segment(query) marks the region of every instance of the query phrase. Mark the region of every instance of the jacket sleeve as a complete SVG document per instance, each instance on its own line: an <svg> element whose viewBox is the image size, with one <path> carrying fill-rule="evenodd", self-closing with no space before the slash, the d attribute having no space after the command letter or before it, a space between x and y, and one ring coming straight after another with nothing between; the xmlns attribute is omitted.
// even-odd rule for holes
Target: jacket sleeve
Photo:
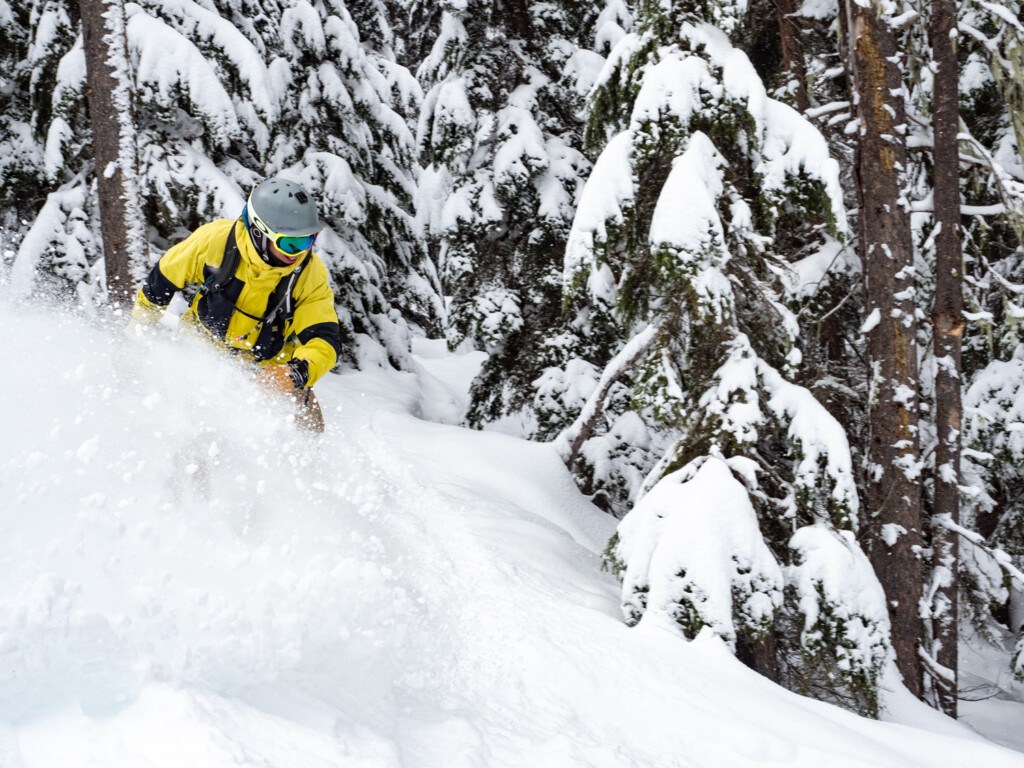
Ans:
<svg viewBox="0 0 1024 768"><path fill-rule="evenodd" d="M150 272L144 284L137 294L132 313L132 324L155 324L158 320L176 292L181 291L187 284L202 282L204 265L209 254L216 251L210 251L211 242L224 228L222 221L216 221L198 228L189 237L173 246L164 254Z"/></svg>
<svg viewBox="0 0 1024 768"><path fill-rule="evenodd" d="M308 386L312 386L335 365L342 349L340 328L334 302L334 295L329 283L326 268L318 258L313 258L299 282L296 293L296 305L291 331L297 336L299 343L293 354L293 358L306 360L309 367Z"/></svg>

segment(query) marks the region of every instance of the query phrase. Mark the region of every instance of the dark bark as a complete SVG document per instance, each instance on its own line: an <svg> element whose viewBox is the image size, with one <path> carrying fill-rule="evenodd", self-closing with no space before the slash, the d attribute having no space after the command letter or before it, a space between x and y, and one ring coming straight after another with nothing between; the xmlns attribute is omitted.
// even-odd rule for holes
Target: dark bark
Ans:
<svg viewBox="0 0 1024 768"><path fill-rule="evenodd" d="M736 644L736 656L744 665L776 683L781 680L777 643L775 637L770 633L758 640L752 641L742 636L737 637Z"/></svg>
<svg viewBox="0 0 1024 768"><path fill-rule="evenodd" d="M126 152L126 142L133 142L133 137L125 136L125 106L117 103L116 93L119 85L117 63L127 60L127 44L122 34L111 34L106 15L112 8L123 16L123 0L80 0L87 79L87 101L92 131L94 159L97 182L108 297L112 304L127 305L132 295L131 265L134 247L133 234L140 231L141 222L131 220L138 209L138 201L133 199L128 179L135 177L136 168L124 166L134 159L134 152Z"/></svg>
<svg viewBox="0 0 1024 768"><path fill-rule="evenodd" d="M958 144L959 109L957 56L950 32L955 29L955 6L953 0L933 0L929 31L935 65L933 115L934 145L934 216L938 233L935 239L936 249L935 300L932 317L934 353L938 362L935 383L936 465L934 503L934 513L937 519L948 518L958 523L960 518L959 499L961 408L962 339L965 327L963 313ZM957 571L959 536L936 524L932 529L935 567L949 569L949 580L937 596L937 606L943 614L935 617L933 658L952 673L952 682L935 679L936 704L949 716L957 717L958 609Z"/></svg>
<svg viewBox="0 0 1024 768"><path fill-rule="evenodd" d="M509 0L504 7L504 13L507 19L508 27L514 37L520 40L530 40L533 35L531 14L528 0Z"/></svg>
<svg viewBox="0 0 1024 768"><path fill-rule="evenodd" d="M919 617L923 575L917 553L922 542L921 529L922 506L919 475L917 326L914 297L913 253L905 186L906 155L902 71L896 38L886 16L873 4L866 8L851 0L848 4L853 99L860 125L855 174L860 205L859 234L864 269L866 310L874 325L867 333L867 347L871 378L871 394L868 406L869 436L867 451L866 504L868 515L865 542L873 565L887 597L897 663L907 687L917 697L922 695L922 674L919 650L924 625Z"/></svg>
<svg viewBox="0 0 1024 768"><path fill-rule="evenodd" d="M797 83L794 95L796 108L802 113L810 107L804 53L800 30L795 14L797 10L796 0L776 0L775 4L779 28L784 70L788 81Z"/></svg>

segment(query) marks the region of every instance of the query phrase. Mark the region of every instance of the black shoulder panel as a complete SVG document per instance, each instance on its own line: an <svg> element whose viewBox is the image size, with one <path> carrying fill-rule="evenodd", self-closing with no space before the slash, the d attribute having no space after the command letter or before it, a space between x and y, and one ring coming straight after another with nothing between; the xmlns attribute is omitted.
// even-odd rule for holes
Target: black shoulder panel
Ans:
<svg viewBox="0 0 1024 768"><path fill-rule="evenodd" d="M160 270L158 262L151 270L142 288L143 294L148 301L160 306L167 306L174 294L181 289L164 276Z"/></svg>

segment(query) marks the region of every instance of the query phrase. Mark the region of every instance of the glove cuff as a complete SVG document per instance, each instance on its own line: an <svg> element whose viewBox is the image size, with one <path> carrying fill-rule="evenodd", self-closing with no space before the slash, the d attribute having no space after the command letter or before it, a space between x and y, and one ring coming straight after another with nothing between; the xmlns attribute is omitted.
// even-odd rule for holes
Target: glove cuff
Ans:
<svg viewBox="0 0 1024 768"><path fill-rule="evenodd" d="M294 384L296 389L303 389L309 381L309 365L307 360L303 359L293 359L287 363L288 374Z"/></svg>

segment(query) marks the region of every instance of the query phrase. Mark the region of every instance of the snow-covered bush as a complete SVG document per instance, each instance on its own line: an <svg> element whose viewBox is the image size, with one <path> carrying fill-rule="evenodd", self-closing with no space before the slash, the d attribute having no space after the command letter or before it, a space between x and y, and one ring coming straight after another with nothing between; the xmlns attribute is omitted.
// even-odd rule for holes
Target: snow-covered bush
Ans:
<svg viewBox="0 0 1024 768"><path fill-rule="evenodd" d="M537 431L545 436L554 436L571 424L576 415L584 406L587 400L597 389L601 373L592 363L573 357L562 367L551 367L546 369L534 383L536 390L534 405L540 421Z"/></svg>
<svg viewBox="0 0 1024 768"><path fill-rule="evenodd" d="M40 293L49 301L63 301L72 304L80 300L87 305L99 300L100 276L95 273L103 268L97 261L100 245L93 228L97 215L88 194L88 188L83 179L77 178L50 193L31 226L20 240L10 275L10 286L15 296L23 297Z"/></svg>
<svg viewBox="0 0 1024 768"><path fill-rule="evenodd" d="M749 545L734 538L733 527L751 529L761 544L785 570L785 602L781 595L765 621L782 638L776 647L779 679L795 690L838 700L866 713L876 711L876 683L889 652L888 621L883 593L853 534L857 522L858 504L849 450L842 428L807 390L789 382L753 354L745 340L739 340L715 377L717 386L706 391L688 434L697 436L694 442L680 443L652 475L653 487L624 519L607 553L606 565L623 578L623 610L634 623L651 604L652 584L664 566L656 563L643 547L663 552L662 558L686 558L689 551L713 551L720 566L744 583L749 579ZM667 526L662 498L666 488L689 484L696 470L714 461L716 482L744 498L741 507L751 509L749 520L719 521L723 529L695 524L686 530L687 544ZM669 609L659 597L658 608L678 619L688 637L705 625L733 644L737 636L754 643L760 636L747 624L745 633L720 621L699 620L708 595L722 592L715 579L705 585L706 572L680 567L687 575L671 596L677 605ZM700 499L719 512L723 505L714 489L702 483L691 486L695 495L672 505L691 524L692 499ZM787 642L787 626L795 620L800 627ZM778 450L771 464L765 464L764 451ZM682 469L661 474L685 461ZM732 473L722 478L722 466Z"/></svg>
<svg viewBox="0 0 1024 768"><path fill-rule="evenodd" d="M573 470L579 475L589 479L591 486L581 489L593 498L595 504L616 516L621 516L623 512L617 500L624 498L636 498L641 490L649 467L657 460L659 453L654 438L641 417L634 411L624 410L617 417L610 413L605 416L609 422L608 430L583 442Z"/></svg>
<svg viewBox="0 0 1024 768"><path fill-rule="evenodd" d="M1024 345L1020 345L1008 360L994 360L975 375L964 396L964 443L966 447L963 471L966 486L964 524L987 538L1019 566L1024 563L1024 432L1019 426L1024 422ZM960 562L961 593L967 614L974 622L981 636L1000 644L999 632L992 629L992 607L1007 603L1011 585L1002 567L987 549L977 546L969 539L962 539ZM1013 662L1014 668L1020 670L1020 645Z"/></svg>
<svg viewBox="0 0 1024 768"><path fill-rule="evenodd" d="M794 690L834 699L871 716L877 716L877 682L892 657L889 620L884 593L867 558L850 532L819 524L799 528L788 543L793 555L792 563L786 570L788 603L796 608L801 627L798 641L793 647L800 659L787 659L792 667L783 671L783 677Z"/></svg>
<svg viewBox="0 0 1024 768"><path fill-rule="evenodd" d="M964 397L965 423L965 442L971 449L968 460L982 485L975 500L984 512L1000 507L1000 521L993 532L994 542L1016 556L1024 556L1024 436L1024 359L1024 345L1020 345L1009 360L994 360L975 376Z"/></svg>

